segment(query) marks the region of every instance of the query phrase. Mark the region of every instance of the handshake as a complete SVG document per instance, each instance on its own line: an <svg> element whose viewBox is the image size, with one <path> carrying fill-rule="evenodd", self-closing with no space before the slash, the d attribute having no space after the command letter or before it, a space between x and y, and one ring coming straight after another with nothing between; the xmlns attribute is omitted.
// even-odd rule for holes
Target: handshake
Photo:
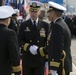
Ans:
<svg viewBox="0 0 76 75"><path fill-rule="evenodd" d="M30 46L29 50L31 54L36 55L37 53L38 46L34 45Z"/></svg>

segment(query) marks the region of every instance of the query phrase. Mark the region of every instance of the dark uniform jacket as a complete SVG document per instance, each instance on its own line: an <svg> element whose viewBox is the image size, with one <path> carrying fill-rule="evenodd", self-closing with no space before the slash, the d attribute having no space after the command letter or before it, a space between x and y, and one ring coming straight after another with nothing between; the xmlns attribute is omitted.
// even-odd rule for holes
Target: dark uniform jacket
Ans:
<svg viewBox="0 0 76 75"><path fill-rule="evenodd" d="M61 69L65 69L65 72L68 73L72 71L72 63L71 52L70 48L71 44L71 35L70 31L68 27L62 18L58 18L55 23L53 23L52 27L48 36L47 41L47 46L41 49L39 47L39 52L38 53L42 56L40 52L41 50L43 53L45 57L48 53L49 68L50 70L54 70L58 71L58 74L61 75L62 75L63 70ZM65 60L63 62L62 60L65 56Z"/></svg>
<svg viewBox="0 0 76 75"><path fill-rule="evenodd" d="M70 31L68 27L62 18L58 18L54 24L53 25L51 34L50 38L48 51L49 57L49 62L50 66L49 64L50 67L49 68L53 70L58 70L61 65L59 64L61 64L62 54L62 50L64 50L66 54L66 57L64 62L64 66L65 70L67 73L72 71L72 63L71 52L70 48L71 44L71 35Z"/></svg>
<svg viewBox="0 0 76 75"><path fill-rule="evenodd" d="M16 34L11 30L6 27L5 25L1 24L0 25L0 75L11 75L12 70L13 68L13 72L20 72L20 70L19 66L20 68L19 63L20 65L19 59L19 55L17 49L18 51L18 46Z"/></svg>
<svg viewBox="0 0 76 75"><path fill-rule="evenodd" d="M72 19L73 23L73 35L76 36L76 17L75 15Z"/></svg>
<svg viewBox="0 0 76 75"><path fill-rule="evenodd" d="M19 38L20 46L22 47L23 51L22 56L23 54L23 65L30 67L36 67L43 66L45 62L45 58L40 56L39 54L35 55L32 55L29 50L30 46L35 45L37 45L39 47L44 47L46 43L47 39L48 31L48 24L44 22L39 20L37 26L38 27L34 29L34 27L32 23L31 19L28 20L22 23L20 29L19 34Z"/></svg>
<svg viewBox="0 0 76 75"><path fill-rule="evenodd" d="M73 35L73 29L74 27L72 19L68 17L67 18L66 16L65 21L69 28L71 32L71 35Z"/></svg>
<svg viewBox="0 0 76 75"><path fill-rule="evenodd" d="M18 36L19 30L19 26L20 26L18 21L16 21L13 19L11 19L11 21L8 27L9 28L15 31Z"/></svg>

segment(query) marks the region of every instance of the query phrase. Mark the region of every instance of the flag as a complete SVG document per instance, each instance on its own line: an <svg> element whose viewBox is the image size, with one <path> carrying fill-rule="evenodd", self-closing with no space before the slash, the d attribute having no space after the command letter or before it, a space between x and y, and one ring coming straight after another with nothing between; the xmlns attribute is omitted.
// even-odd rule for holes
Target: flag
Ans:
<svg viewBox="0 0 76 75"><path fill-rule="evenodd" d="M13 0L13 3L16 3L17 0Z"/></svg>
<svg viewBox="0 0 76 75"><path fill-rule="evenodd" d="M18 8L20 11L20 15L23 16L24 12L24 0L20 0L16 3L18 3Z"/></svg>
<svg viewBox="0 0 76 75"><path fill-rule="evenodd" d="M13 3L13 0L9 0L9 3Z"/></svg>
<svg viewBox="0 0 76 75"><path fill-rule="evenodd" d="M25 6L24 4L26 11L29 7L28 2L31 0L25 0Z"/></svg>
<svg viewBox="0 0 76 75"><path fill-rule="evenodd" d="M8 0L6 0L6 5L8 5Z"/></svg>

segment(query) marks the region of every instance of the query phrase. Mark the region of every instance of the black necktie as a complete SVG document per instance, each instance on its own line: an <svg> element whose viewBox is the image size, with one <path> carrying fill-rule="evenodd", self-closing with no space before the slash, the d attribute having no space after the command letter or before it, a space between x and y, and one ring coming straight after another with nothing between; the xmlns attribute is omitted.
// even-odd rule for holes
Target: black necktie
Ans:
<svg viewBox="0 0 76 75"><path fill-rule="evenodd" d="M36 21L33 21L34 28L36 29Z"/></svg>
<svg viewBox="0 0 76 75"><path fill-rule="evenodd" d="M36 27L36 21L33 21L33 23Z"/></svg>

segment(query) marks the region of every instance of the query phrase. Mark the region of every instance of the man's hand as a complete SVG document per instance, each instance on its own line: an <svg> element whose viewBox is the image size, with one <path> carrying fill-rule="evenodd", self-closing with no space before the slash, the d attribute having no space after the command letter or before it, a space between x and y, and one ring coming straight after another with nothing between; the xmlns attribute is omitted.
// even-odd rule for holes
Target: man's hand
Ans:
<svg viewBox="0 0 76 75"><path fill-rule="evenodd" d="M31 53L31 54L36 55L37 53L37 49L39 48L35 45L34 45L30 47L29 50Z"/></svg>

